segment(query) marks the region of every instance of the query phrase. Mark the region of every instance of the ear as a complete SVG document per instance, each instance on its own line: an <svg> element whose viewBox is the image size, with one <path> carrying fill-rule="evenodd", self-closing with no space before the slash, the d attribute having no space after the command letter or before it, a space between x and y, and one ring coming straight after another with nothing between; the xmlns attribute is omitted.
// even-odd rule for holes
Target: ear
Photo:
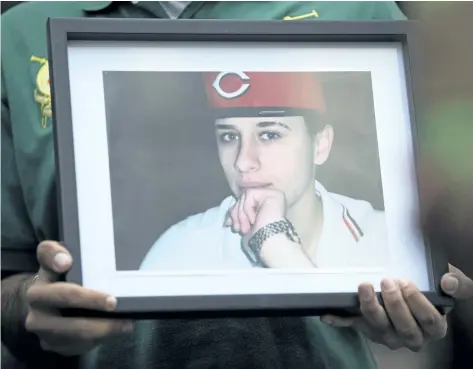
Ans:
<svg viewBox="0 0 473 369"><path fill-rule="evenodd" d="M332 126L326 125L324 129L318 133L315 137L314 146L314 164L318 165L322 165L328 158L331 150L333 139L334 134Z"/></svg>

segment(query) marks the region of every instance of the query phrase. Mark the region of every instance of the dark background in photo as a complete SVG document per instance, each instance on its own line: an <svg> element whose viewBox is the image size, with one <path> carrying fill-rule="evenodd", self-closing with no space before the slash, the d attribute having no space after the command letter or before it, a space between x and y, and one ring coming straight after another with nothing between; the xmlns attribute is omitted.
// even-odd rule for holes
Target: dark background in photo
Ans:
<svg viewBox="0 0 473 369"><path fill-rule="evenodd" d="M230 192L218 159L213 122L208 116L207 103L204 91L202 74L197 72L104 72L104 87L108 137L111 186L117 270L136 270L152 245L167 228L189 216L219 205ZM332 152L327 162L318 169L317 179L330 191L354 198L370 201L376 209L384 209L370 72L328 72L318 74L323 82L329 121L334 127L335 132Z"/></svg>

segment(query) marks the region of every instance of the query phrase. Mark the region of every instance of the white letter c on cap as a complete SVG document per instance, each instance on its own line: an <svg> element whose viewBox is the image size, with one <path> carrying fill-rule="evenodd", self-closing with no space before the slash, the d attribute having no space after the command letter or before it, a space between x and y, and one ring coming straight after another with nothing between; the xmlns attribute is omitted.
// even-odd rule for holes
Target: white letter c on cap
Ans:
<svg viewBox="0 0 473 369"><path fill-rule="evenodd" d="M236 75L243 81L248 81L251 79L243 72L220 72L216 78L212 86L213 86L219 95L225 98L230 99L235 98L240 96L250 87L250 83L243 83L237 91L229 92L223 91L220 85L221 80L226 76L231 74Z"/></svg>

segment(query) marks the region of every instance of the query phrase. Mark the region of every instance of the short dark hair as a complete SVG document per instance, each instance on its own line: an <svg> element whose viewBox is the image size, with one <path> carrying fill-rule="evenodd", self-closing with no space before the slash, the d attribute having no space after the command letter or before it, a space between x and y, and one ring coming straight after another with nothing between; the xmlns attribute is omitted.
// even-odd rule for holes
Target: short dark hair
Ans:
<svg viewBox="0 0 473 369"><path fill-rule="evenodd" d="M309 112L303 115L303 117L307 127L309 134L313 135L314 136L321 132L326 126L327 125L327 121L325 115L315 112Z"/></svg>

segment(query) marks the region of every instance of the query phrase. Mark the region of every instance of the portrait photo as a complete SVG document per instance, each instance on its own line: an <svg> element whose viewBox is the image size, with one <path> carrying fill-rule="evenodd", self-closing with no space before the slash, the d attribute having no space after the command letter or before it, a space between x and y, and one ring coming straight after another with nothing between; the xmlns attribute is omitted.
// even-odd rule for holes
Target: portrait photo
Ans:
<svg viewBox="0 0 473 369"><path fill-rule="evenodd" d="M116 263L117 270L179 271L238 270L257 267L272 268L306 268L385 267L389 257L371 78L369 72L161 72L105 72L103 76L108 137ZM266 263L253 254L248 241L259 234L265 234ZM284 236L290 228L299 241Z"/></svg>

